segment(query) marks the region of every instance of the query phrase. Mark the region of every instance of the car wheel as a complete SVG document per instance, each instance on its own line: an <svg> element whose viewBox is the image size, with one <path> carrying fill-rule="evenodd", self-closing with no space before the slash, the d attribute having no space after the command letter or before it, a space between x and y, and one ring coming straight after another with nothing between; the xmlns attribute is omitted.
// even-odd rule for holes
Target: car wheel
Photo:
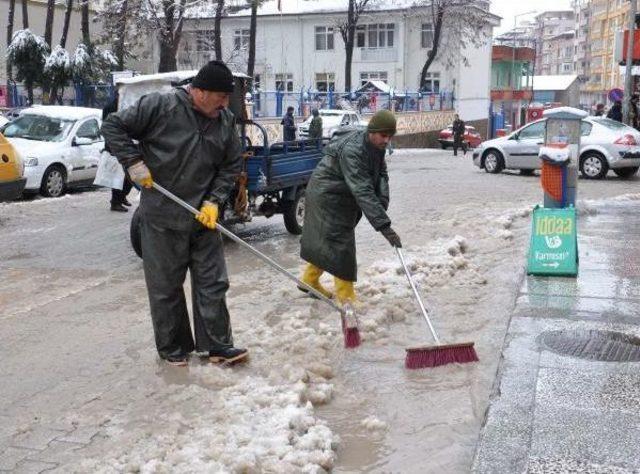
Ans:
<svg viewBox="0 0 640 474"><path fill-rule="evenodd" d="M608 171L608 164L604 156L599 153L592 152L584 155L580 162L580 170L583 177L589 179L601 179L605 177Z"/></svg>
<svg viewBox="0 0 640 474"><path fill-rule="evenodd" d="M134 251L138 257L142 258L141 239L141 227L142 223L139 208L136 208L132 217L130 224L130 242Z"/></svg>
<svg viewBox="0 0 640 474"><path fill-rule="evenodd" d="M65 193L66 187L66 173L63 167L57 165L53 165L46 170L43 176L40 191L41 194L46 197L60 197Z"/></svg>
<svg viewBox="0 0 640 474"><path fill-rule="evenodd" d="M625 167L623 168L613 169L614 173L621 178L629 178L635 175L640 167Z"/></svg>
<svg viewBox="0 0 640 474"><path fill-rule="evenodd" d="M304 221L305 209L305 190L303 189L297 193L296 198L292 201L285 201L283 212L284 222L286 228L291 234L298 235L302 233Z"/></svg>
<svg viewBox="0 0 640 474"><path fill-rule="evenodd" d="M524 176L533 176L535 172L535 170L531 169L520 169L520 174Z"/></svg>
<svg viewBox="0 0 640 474"><path fill-rule="evenodd" d="M484 161L484 168L487 173L496 174L501 172L504 168L504 159L502 155L499 151L495 150L490 150L485 154Z"/></svg>

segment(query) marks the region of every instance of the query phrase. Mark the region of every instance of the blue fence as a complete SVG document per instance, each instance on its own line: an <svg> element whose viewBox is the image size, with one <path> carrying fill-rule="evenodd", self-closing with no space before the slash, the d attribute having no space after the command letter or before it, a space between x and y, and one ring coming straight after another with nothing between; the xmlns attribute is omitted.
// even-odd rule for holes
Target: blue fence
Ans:
<svg viewBox="0 0 640 474"><path fill-rule="evenodd" d="M376 92L349 93L327 92L314 92L310 90L302 90L298 92L268 91L255 91L249 94L247 98L251 100L254 117L278 117L283 116L288 107L294 107L294 115L301 116L308 116L313 108L324 109L352 109L362 113L372 113L382 109L388 109L400 112L413 112L435 110L453 110L455 98L451 92L429 93L398 91L388 93Z"/></svg>
<svg viewBox="0 0 640 474"><path fill-rule="evenodd" d="M57 103L61 105L65 105L80 106L96 108L103 108L113 97L115 90L113 86L109 85L94 85L72 84L65 87L63 91L58 91L59 96ZM9 84L8 91L9 107L24 107L29 105L27 91L23 85L15 84ZM43 104L43 94L41 88L34 88L34 104Z"/></svg>

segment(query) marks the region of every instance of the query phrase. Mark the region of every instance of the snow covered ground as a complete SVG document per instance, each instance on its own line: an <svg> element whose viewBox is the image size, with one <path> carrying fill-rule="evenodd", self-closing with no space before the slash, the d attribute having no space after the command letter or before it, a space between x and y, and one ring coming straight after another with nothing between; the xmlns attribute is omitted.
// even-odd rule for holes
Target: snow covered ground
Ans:
<svg viewBox="0 0 640 474"><path fill-rule="evenodd" d="M338 315L332 309L303 295L289 282L232 243L226 248L231 284L229 299L236 343L251 349L248 365L222 369L193 356L188 370L162 365L155 354L141 265L128 246L128 215L109 213L107 192L80 192L62 199L0 204L0 317L0 338L5 344L3 379L13 381L0 388L0 412L13 428L0 430L0 454L11 446L33 450L16 465L30 459L49 464L60 472L421 472L468 472L500 358L500 350L524 267L531 208L543 197L538 179L514 174L488 175L472 166L470 156L454 158L448 151L399 150L390 158L392 224L402 238L409 264L444 342L475 341L480 363L408 372L403 368L404 348L432 343L397 258L386 242L363 221L357 231L360 278L357 286L363 346L353 351L343 349ZM301 267L298 239L286 233L279 216L235 229L243 238L297 273ZM624 181L613 177L601 182L579 181L582 219L595 212L588 200L633 199L638 180ZM43 445L20 445L43 431L56 434Z"/></svg>

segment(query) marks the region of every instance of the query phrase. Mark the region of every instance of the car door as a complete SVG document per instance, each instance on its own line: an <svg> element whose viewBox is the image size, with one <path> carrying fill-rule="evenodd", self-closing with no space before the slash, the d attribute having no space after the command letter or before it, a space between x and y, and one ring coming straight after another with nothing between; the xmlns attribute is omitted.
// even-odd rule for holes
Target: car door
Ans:
<svg viewBox="0 0 640 474"><path fill-rule="evenodd" d="M75 136L76 149L81 158L81 164L79 167L77 175L78 180L93 180L96 174L99 160L100 153L104 148L104 141L100 133L100 121L96 118L91 118L83 120L77 129Z"/></svg>
<svg viewBox="0 0 640 474"><path fill-rule="evenodd" d="M505 146L505 150L509 156L504 158L508 161L506 164L507 168L525 169L535 169L540 167L540 161L538 156L540 147L543 145L546 126L546 121L542 120L528 125L523 128L509 141L507 146Z"/></svg>

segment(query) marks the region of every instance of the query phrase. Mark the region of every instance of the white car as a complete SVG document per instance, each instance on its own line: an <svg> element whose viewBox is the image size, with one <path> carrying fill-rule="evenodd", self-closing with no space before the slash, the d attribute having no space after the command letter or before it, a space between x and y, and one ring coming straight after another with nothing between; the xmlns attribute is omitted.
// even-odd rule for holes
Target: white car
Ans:
<svg viewBox="0 0 640 474"><path fill-rule="evenodd" d="M57 197L63 194L68 186L91 185L96 175L100 154L104 147L104 141L100 133L102 111L98 109L67 106L34 106L21 111L20 116L5 126L3 133L24 159L26 184L24 192L39 193L48 197Z"/></svg>
<svg viewBox="0 0 640 474"><path fill-rule="evenodd" d="M640 167L640 132L622 123L601 117L586 117L581 124L581 141L579 167L582 177L590 179L603 179L610 170L624 179L633 176ZM530 123L506 136L483 142L473 153L474 164L490 173L498 173L505 169L517 169L523 174L532 174L537 169L541 169L541 161L538 155L540 148L543 144L546 125L546 118Z"/></svg>
<svg viewBox="0 0 640 474"><path fill-rule="evenodd" d="M357 129L365 126L367 122L363 120L361 116L355 111L336 109L320 109L319 113L322 119L323 131L323 138L331 139L335 136L348 131ZM303 122L298 127L298 134L299 138L303 139L308 137L308 130L313 116L311 115Z"/></svg>

